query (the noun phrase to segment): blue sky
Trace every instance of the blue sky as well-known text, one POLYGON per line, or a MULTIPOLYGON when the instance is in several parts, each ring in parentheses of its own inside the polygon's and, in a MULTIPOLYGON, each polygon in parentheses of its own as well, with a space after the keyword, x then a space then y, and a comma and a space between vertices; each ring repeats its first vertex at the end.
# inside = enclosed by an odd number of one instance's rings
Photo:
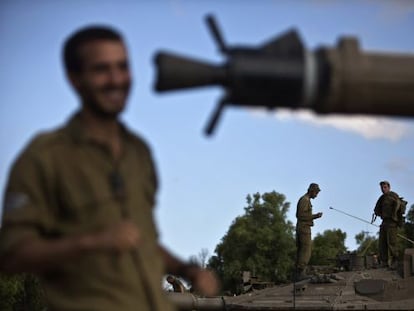
POLYGON ((268 111, 231 108, 226 109, 213 137, 205 138, 203 129, 223 90, 216 87, 160 94, 153 91, 155 77, 154 54, 161 49, 217 63, 226 60, 218 52, 204 21, 206 14, 214 14, 228 44, 258 45, 291 28, 297 28, 306 47, 312 50, 321 45, 334 46, 341 35, 358 36, 362 50, 386 52, 414 53, 414 3, 407 1, 230 1, 148 1, 44 1, 2 0, 0 4, 0 145, 0 188, 3 192, 9 168, 15 156, 35 133, 59 126, 78 106, 78 100, 66 81, 61 64, 61 45, 66 36, 79 27, 94 23, 111 25, 119 29, 126 37, 130 53, 134 83, 127 110, 123 115, 125 122, 149 142, 157 164, 160 186, 155 214, 162 242, 180 257, 187 258, 207 248, 211 256, 233 220, 244 212, 247 194, 275 191, 283 193, 291 204, 288 219, 295 223, 296 202, 311 182, 318 182, 323 190, 313 203, 315 212, 322 211, 325 215, 314 224, 313 235, 328 229, 340 229, 348 233, 346 243, 350 250, 355 248, 355 234, 365 230, 376 234, 377 228, 331 210, 330 206, 367 220, 371 219, 372 210, 380 193, 378 182, 384 179, 390 180, 393 189, 408 200, 410 207, 414 202, 414 124, 413 119, 361 117, 346 118, 341 116, 319 117, 307 111, 292 112, 284 110, 268 111))

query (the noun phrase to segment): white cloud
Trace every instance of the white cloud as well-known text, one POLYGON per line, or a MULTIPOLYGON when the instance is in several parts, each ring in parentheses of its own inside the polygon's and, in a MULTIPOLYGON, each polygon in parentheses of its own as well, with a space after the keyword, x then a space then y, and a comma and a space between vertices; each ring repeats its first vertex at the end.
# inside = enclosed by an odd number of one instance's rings
MULTIPOLYGON (((360 115, 352 116, 336 115, 322 116, 306 110, 298 111, 293 111, 286 109, 278 109, 274 115, 279 121, 289 121, 294 120, 319 127, 332 127, 344 131, 354 133, 368 139, 385 139, 391 141, 397 141, 408 135, 411 130, 410 126, 403 122, 398 120, 380 117, 358 116, 360 115)), ((262 115, 266 110, 254 109, 254 115, 262 115)))
POLYGON ((403 158, 403 157, 396 157, 389 160, 386 165, 387 167, 390 171, 399 173, 399 172, 403 173, 407 173, 408 171, 411 175, 413 172, 414 163, 412 159, 407 157, 403 158))
POLYGON ((397 22, 402 19, 406 18, 410 18, 414 11, 414 2, 410 0, 396 0, 390 1, 386 0, 378 1, 371 1, 371 3, 381 4, 380 16, 386 21, 393 22, 397 22))

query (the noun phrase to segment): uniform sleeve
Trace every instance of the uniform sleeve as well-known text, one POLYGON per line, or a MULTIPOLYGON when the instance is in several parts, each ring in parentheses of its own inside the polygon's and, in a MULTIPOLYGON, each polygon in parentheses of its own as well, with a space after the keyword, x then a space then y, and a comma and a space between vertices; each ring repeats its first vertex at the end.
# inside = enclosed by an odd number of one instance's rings
POLYGON ((301 221, 312 221, 313 219, 312 212, 311 210, 309 201, 304 197, 302 197, 299 201, 297 205, 297 213, 296 215, 298 220, 301 221))
POLYGON ((48 213, 46 211, 45 184, 44 175, 42 171, 41 161, 37 161, 35 156, 28 152, 24 152, 17 160, 14 164, 10 172, 9 179, 7 184, 3 201, 3 206, 2 225, 0 231, 0 258, 18 244, 29 237, 38 236, 46 226, 48 213))
POLYGON ((380 216, 381 218, 382 214, 382 210, 381 207, 383 196, 381 195, 379 199, 378 199, 374 209, 374 212, 376 216, 380 216))

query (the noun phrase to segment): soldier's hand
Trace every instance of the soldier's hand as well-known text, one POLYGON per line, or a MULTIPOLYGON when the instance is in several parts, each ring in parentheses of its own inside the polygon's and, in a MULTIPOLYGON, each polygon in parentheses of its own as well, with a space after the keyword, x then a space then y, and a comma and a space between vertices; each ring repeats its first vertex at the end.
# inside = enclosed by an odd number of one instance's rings
POLYGON ((198 269, 198 271, 193 275, 192 282, 195 291, 206 296, 213 296, 217 294, 219 289, 219 283, 218 279, 214 273, 212 271, 204 269, 198 269))
POLYGON ((324 213, 320 212, 316 214, 317 216, 317 218, 321 218, 323 214, 324 213))
POLYGON ((96 250, 110 251, 121 252, 130 250, 138 247, 140 243, 141 239, 141 235, 136 225, 129 221, 123 221, 100 232, 95 235, 95 244, 96 250))

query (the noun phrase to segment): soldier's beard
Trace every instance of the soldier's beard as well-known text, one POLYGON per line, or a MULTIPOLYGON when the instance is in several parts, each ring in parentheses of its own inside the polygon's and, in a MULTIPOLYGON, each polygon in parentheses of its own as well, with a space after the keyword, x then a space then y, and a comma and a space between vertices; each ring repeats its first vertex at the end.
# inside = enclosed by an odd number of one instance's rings
POLYGON ((104 120, 112 120, 117 119, 119 115, 124 109, 126 105, 126 101, 129 90, 129 85, 127 85, 114 88, 109 88, 107 87, 99 91, 98 95, 95 97, 93 93, 89 98, 84 98, 83 105, 84 103, 84 107, 97 117, 104 120), (112 104, 106 101, 110 101, 106 92, 118 89, 120 92, 124 92, 124 97, 117 103, 112 104))

